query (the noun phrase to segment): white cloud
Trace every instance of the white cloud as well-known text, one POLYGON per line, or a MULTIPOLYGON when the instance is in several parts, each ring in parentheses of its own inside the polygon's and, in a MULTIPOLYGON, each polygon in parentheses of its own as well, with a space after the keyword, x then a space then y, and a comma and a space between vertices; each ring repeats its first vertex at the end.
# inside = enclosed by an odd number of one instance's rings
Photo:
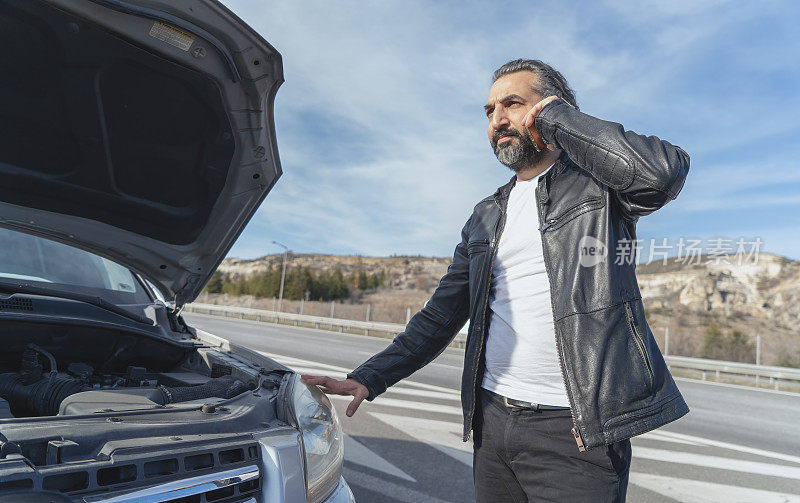
POLYGON ((721 211, 766 206, 783 206, 800 204, 800 197, 796 194, 785 194, 777 195, 766 189, 796 184, 800 184, 800 172, 795 165, 783 162, 761 162, 756 161, 704 166, 701 170, 691 171, 680 197, 681 205, 673 204, 673 210, 677 213, 707 212, 713 210, 721 211))
MULTIPOLYGON (((703 45, 718 40, 750 11, 694 2, 607 2, 603 8, 590 3, 571 10, 554 1, 531 7, 526 3, 495 4, 411 2, 265 2, 261 0, 239 0, 226 3, 282 53, 286 80, 276 99, 276 123, 284 174, 230 254, 250 257, 272 251, 253 252, 279 235, 298 251, 375 254, 410 253, 449 255, 474 204, 510 179, 511 172, 497 162, 489 148, 481 107, 487 95, 492 70, 514 57, 540 57, 562 71, 576 90, 583 111, 619 122, 644 134, 656 134, 684 147, 692 156, 692 171, 680 199, 669 206, 672 215, 723 208, 737 192, 754 184, 748 165, 703 164, 704 156, 766 140, 784 129, 800 125, 794 110, 800 107, 800 96, 770 113, 776 120, 759 123, 758 128, 741 127, 742 117, 757 114, 770 104, 770 96, 752 96, 731 108, 697 93, 681 91, 703 45)), ((792 168, 771 161, 770 181, 798 182, 792 168)), ((749 199, 752 205, 774 204, 767 194, 749 199)), ((787 195, 778 204, 792 204, 797 200, 787 195)))

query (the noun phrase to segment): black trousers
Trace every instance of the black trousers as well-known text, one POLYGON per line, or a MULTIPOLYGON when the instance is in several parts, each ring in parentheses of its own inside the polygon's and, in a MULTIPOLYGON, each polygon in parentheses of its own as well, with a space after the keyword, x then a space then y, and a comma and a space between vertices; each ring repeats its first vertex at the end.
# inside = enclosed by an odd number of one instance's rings
POLYGON ((585 502, 597 503, 625 501, 631 457, 630 441, 626 440, 580 452, 571 433, 572 421, 569 409, 540 411, 507 407, 498 396, 481 389, 473 436, 473 471, 477 503, 568 502, 572 503, 585 502))

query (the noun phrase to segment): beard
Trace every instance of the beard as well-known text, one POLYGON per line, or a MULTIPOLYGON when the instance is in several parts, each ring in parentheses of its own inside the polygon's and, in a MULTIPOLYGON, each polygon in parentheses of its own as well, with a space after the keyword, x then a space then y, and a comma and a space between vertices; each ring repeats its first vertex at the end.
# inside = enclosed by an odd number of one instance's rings
POLYGON ((509 126, 508 128, 494 132, 491 142, 494 152, 500 162, 507 166, 513 171, 518 172, 525 167, 534 165, 541 161, 545 155, 545 150, 537 151, 533 137, 527 130, 524 134, 509 126), (509 140, 500 145, 497 142, 501 136, 509 136, 516 137, 518 141, 509 140))

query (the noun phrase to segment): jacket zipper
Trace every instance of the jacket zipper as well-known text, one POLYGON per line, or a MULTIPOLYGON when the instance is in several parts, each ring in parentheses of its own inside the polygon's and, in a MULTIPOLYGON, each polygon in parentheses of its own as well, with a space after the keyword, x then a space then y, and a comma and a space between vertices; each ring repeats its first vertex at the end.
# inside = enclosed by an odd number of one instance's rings
POLYGON ((645 348, 644 343, 637 331, 633 314, 628 300, 625 305, 627 319, 642 357, 648 368, 651 378, 651 383, 654 378, 654 374, 653 369, 645 348))
MULTIPOLYGON (((487 280, 484 308, 481 321, 482 329, 485 324, 486 314, 488 310, 488 299, 491 287, 491 280, 493 263, 502 233, 505 225, 506 215, 501 206, 496 199, 494 201, 497 205, 501 214, 501 223, 499 232, 494 240, 492 254, 488 266, 489 274, 487 280)), ((469 440, 472 430, 472 426, 476 403, 479 398, 477 391, 477 383, 478 367, 480 364, 480 357, 482 353, 485 339, 489 335, 483 332, 480 342, 478 354, 478 360, 475 366, 473 377, 473 398, 468 425, 467 433, 463 436, 465 442, 469 440)))
POLYGON ((578 211, 583 208, 589 207, 596 204, 602 199, 599 197, 593 197, 574 206, 561 213, 558 217, 548 219, 543 225, 542 231, 547 229, 570 214, 578 211))
MULTIPOLYGON (((573 424, 571 432, 580 452, 586 451, 584 441, 580 429, 577 424, 574 411, 575 409, 574 402, 566 375, 563 359, 563 352, 556 330, 555 307, 553 302, 552 293, 552 282, 549 267, 549 255, 545 246, 544 233, 545 229, 561 218, 550 219, 541 225, 540 230, 545 268, 551 290, 550 294, 551 308, 554 324, 555 340, 559 361, 559 365, 570 405, 570 412, 573 424)), ((541 222, 544 214, 539 195, 539 185, 535 190, 535 195, 539 212, 541 222)))

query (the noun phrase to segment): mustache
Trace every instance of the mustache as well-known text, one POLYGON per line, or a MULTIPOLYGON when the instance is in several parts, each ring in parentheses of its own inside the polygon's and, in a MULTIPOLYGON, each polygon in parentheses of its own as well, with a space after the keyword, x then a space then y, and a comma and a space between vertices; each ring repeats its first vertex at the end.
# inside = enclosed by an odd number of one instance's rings
POLYGON ((492 144, 496 147, 499 139, 503 136, 511 136, 516 137, 522 141, 523 137, 521 133, 515 129, 509 127, 505 129, 495 131, 492 136, 492 144))

